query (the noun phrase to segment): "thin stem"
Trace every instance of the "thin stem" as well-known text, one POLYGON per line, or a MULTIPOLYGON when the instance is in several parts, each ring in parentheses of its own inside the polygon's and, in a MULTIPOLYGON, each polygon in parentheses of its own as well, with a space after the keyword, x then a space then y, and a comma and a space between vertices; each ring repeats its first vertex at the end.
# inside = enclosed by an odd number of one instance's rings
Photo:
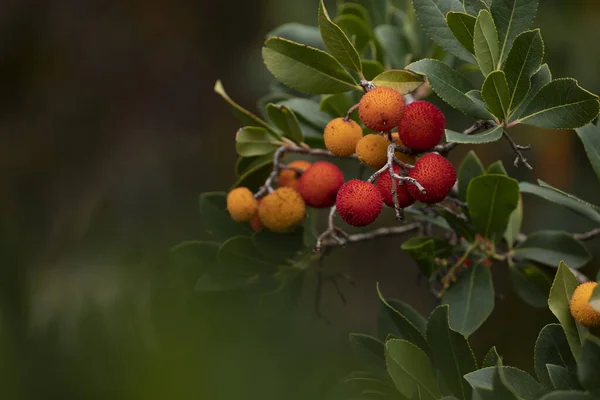
POLYGON ((515 154, 514 166, 518 166, 519 162, 526 166, 528 169, 532 170, 533 168, 528 162, 523 153, 523 151, 530 150, 532 146, 526 146, 518 145, 507 132, 508 131, 503 131, 503 136, 510 144, 515 154))
POLYGON ((344 119, 347 121, 349 121, 353 112, 354 112, 358 109, 359 105, 359 102, 348 109, 347 113, 344 119))
POLYGON ((409 224, 382 228, 367 232, 348 235, 341 244, 335 240, 327 239, 323 240, 321 244, 321 248, 338 247, 342 245, 364 241, 386 236, 399 235, 416 231, 420 229, 422 225, 421 223, 413 223, 409 224))
POLYGON ((600 236, 600 228, 596 228, 588 232, 576 234, 573 235, 574 238, 582 241, 586 241, 594 239, 600 236))

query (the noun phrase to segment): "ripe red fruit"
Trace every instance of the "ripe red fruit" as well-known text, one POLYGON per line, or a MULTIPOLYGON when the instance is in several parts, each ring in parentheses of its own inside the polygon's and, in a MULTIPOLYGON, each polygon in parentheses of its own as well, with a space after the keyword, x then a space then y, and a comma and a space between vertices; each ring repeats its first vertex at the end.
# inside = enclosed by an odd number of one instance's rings
MULTIPOLYGON (((375 185, 382 195, 383 201, 388 207, 394 207, 394 204, 392 192, 392 181, 388 170, 378 177, 375 185)), ((413 204, 415 200, 410 194, 408 190, 408 185, 404 182, 397 181, 396 188, 398 200, 400 208, 405 208, 413 204)), ((399 165, 394 165, 394 171, 398 174, 402 173, 399 165)))
POLYGON ((399 136, 404 145, 414 150, 423 151, 429 150, 439 144, 444 133, 446 123, 444 115, 435 105, 425 101, 417 101, 407 105, 404 109, 404 115, 398 126, 399 136))
POLYGON ((321 208, 330 207, 335 204, 338 191, 344 182, 344 176, 340 169, 335 165, 331 163, 323 161, 319 161, 312 164, 309 168, 304 171, 299 180, 296 188, 308 206, 316 208, 321 208))
POLYGON ((382 196, 378 189, 371 183, 355 179, 347 182, 340 189, 337 195, 336 206, 338 215, 347 223, 353 226, 360 227, 371 224, 377 217, 380 213, 382 209, 382 196))
POLYGON ((452 164, 444 157, 436 153, 428 153, 419 158, 414 167, 409 173, 409 177, 416 179, 425 189, 426 193, 422 194, 417 187, 417 186, 411 183, 408 184, 409 193, 417 200, 429 204, 434 204, 444 200, 454 185, 457 177, 456 171, 452 164))
POLYGON ((359 103, 358 111, 361 122, 370 129, 376 132, 387 132, 398 126, 403 114, 404 104, 404 100, 401 94, 397 91, 393 89, 384 87, 379 87, 369 91, 363 95, 359 103))

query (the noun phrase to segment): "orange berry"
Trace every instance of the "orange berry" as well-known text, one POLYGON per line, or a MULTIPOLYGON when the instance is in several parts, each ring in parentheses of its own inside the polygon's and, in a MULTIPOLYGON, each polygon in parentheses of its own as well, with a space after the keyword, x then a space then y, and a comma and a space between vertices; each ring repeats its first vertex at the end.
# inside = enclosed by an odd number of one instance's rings
POLYGON ((363 95, 360 101, 358 110, 360 119, 365 126, 376 132, 387 132, 398 126, 402 118, 404 106, 404 100, 401 94, 397 91, 390 88, 379 87, 369 91, 363 95))
POLYGON ((579 324, 585 327, 592 328, 600 327, 600 312, 596 311, 589 303, 593 291, 598 284, 595 282, 587 282, 577 286, 570 300, 570 310, 573 317, 579 324))
POLYGON ((357 123, 352 120, 347 120, 344 118, 335 118, 326 125, 324 132, 324 142, 327 149, 332 153, 338 156, 345 157, 349 156, 355 153, 356 145, 363 135, 362 128, 357 123))
POLYGON ((227 196, 227 209, 234 221, 239 222, 248 222, 256 215, 258 208, 258 203, 249 189, 245 187, 239 187, 230 191, 227 196))
POLYGON ((336 207, 338 215, 347 223, 353 226, 359 227, 369 225, 375 220, 382 210, 382 197, 379 191, 373 184, 356 179, 349 181, 342 186, 337 194, 336 207))
POLYGON ((407 147, 420 151, 427 151, 439 144, 444 133, 446 123, 444 115, 435 105, 425 101, 416 101, 405 106, 403 117, 398 126, 399 137, 407 147))
POLYGON ((384 136, 376 134, 368 134, 359 140, 356 147, 356 153, 359 160, 365 165, 375 169, 379 169, 387 163, 387 150, 390 143, 384 136))
POLYGON ((335 204, 337 192, 344 183, 344 179, 343 174, 337 166, 331 163, 323 161, 318 161, 311 165, 302 175, 298 183, 297 189, 307 205, 316 208, 324 208, 333 206, 335 204))
POLYGON ((294 169, 289 169, 285 168, 280 171, 278 183, 279 187, 289 187, 294 189, 297 187, 297 183, 301 174, 296 171, 295 169, 304 171, 310 167, 311 163, 307 161, 303 160, 297 160, 289 163, 288 166, 294 168, 294 169))
POLYGON ((455 183, 457 175, 454 167, 446 158, 436 153, 427 153, 418 159, 413 169, 410 171, 409 176, 417 180, 425 189, 426 193, 421 193, 415 184, 408 183, 408 188, 411 195, 418 201, 429 204, 434 204, 442 201, 448 195, 455 183))
POLYGON ((261 199, 260 205, 258 210, 258 214, 263 225, 273 232, 286 232, 304 220, 306 210, 305 203, 299 194, 294 189, 283 187, 275 190, 261 199))

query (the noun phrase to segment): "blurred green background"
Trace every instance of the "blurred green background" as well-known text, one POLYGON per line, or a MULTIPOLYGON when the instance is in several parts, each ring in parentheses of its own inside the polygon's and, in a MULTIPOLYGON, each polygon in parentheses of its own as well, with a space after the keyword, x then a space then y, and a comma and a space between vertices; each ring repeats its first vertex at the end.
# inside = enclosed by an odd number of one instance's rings
MULTIPOLYGON (((169 269, 164 257, 169 247, 185 239, 206 239, 196 201, 201 192, 227 190, 234 179, 234 134, 239 125, 224 102, 211 91, 216 79, 221 79, 232 97, 253 111, 256 99, 266 92, 271 78, 261 63, 260 50, 265 34, 283 22, 316 23, 317 0, 201 1, 3 0, 0 4, 0 282, 0 396, 4 399, 322 399, 352 366, 347 340, 348 332, 374 332, 377 303, 374 282, 381 282, 383 293, 409 302, 418 310, 427 314, 436 304, 425 284, 417 285, 417 268, 400 250, 401 239, 389 238, 337 250, 326 261, 326 268, 353 275, 357 287, 343 286, 349 305, 342 306, 332 286, 326 286, 322 309, 332 324, 314 316, 314 276, 308 280, 301 303, 295 310, 271 316, 259 312, 256 293, 192 294, 193 281, 182 272, 169 269)), ((542 28, 547 58, 555 77, 572 76, 591 92, 600 93, 598 38, 600 34, 600 3, 596 0, 543 0, 534 26, 542 28)), ((477 147, 478 154, 488 164, 500 157, 516 179, 533 181, 538 178, 597 204, 600 187, 574 133, 517 128, 514 137, 521 143, 535 146, 529 157, 536 170, 514 169, 510 150, 503 143, 477 147)), ((532 370, 533 344, 540 328, 552 319, 549 312, 528 307, 515 297, 502 264, 494 268, 498 297, 494 314, 471 339, 479 358, 495 343, 507 363, 532 370)), ((525 233, 539 227, 577 231, 590 229, 589 223, 561 208, 526 197, 525 233)), ((446 108, 449 126, 459 131, 469 125, 469 121, 446 108)), ((451 156, 456 165, 469 149, 463 147, 451 156)), ((600 264, 597 260, 585 270, 592 276, 600 264)), ((597 244, 589 246, 598 256, 597 244)))

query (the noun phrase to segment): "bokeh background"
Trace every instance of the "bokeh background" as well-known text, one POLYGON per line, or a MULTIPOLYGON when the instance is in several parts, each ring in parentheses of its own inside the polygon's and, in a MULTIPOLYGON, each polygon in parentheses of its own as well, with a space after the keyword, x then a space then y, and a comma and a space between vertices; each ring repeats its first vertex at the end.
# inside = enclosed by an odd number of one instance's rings
MULTIPOLYGON (((198 195, 206 191, 227 190, 234 179, 234 134, 239 125, 224 102, 211 91, 216 79, 221 79, 232 98, 254 111, 256 99, 267 92, 271 78, 261 62, 260 49, 265 34, 283 22, 316 23, 317 0, 208 1, 4 0, 0 4, 0 362, 0 397, 7 399, 321 399, 352 366, 347 341, 348 332, 374 332, 376 308, 375 282, 380 281, 384 294, 405 300, 425 314, 436 305, 425 285, 417 285, 417 268, 401 253, 399 238, 383 239, 336 251, 327 259, 326 267, 351 274, 357 282, 356 287, 342 286, 349 303, 344 308, 332 287, 326 287, 322 310, 332 322, 328 324, 313 313, 314 282, 309 279, 300 306, 286 313, 266 316, 258 312, 255 295, 238 293, 190 296, 192 284, 164 262, 166 251, 181 240, 206 238, 198 211, 198 195)), ((543 0, 534 26, 542 28, 547 58, 555 76, 575 76, 585 88, 600 94, 598 38, 600 34, 600 3, 596 0, 543 0)), ((521 143, 535 146, 529 157, 536 170, 513 169, 511 151, 502 144, 479 146, 477 152, 486 163, 502 158, 513 176, 521 180, 541 179, 597 204, 600 186, 586 160, 583 148, 573 133, 518 127, 514 137, 521 143)), ((532 309, 517 299, 507 279, 506 268, 499 264, 494 270, 498 296, 495 313, 471 339, 479 358, 495 343, 507 363, 532 370, 533 343, 540 328, 552 319, 549 311, 532 309)), ((591 227, 586 221, 561 208, 526 197, 525 233, 539 227, 580 231, 591 227)), ((458 131, 470 122, 446 109, 449 125, 458 131)), ((451 156, 458 163, 468 149, 463 147, 451 156)), ((594 276, 600 264, 596 260, 585 270, 594 276)), ((598 256, 597 241, 589 246, 598 256)))

